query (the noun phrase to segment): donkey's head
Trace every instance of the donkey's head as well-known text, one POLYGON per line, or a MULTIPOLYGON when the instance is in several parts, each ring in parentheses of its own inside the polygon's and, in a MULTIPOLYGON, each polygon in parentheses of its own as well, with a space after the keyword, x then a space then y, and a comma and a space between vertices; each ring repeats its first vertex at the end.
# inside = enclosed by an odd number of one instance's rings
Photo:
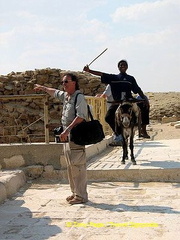
POLYGON ((123 125, 124 128, 128 128, 130 125, 132 117, 133 112, 132 107, 132 103, 128 102, 122 102, 124 103, 120 104, 116 111, 115 116, 116 114, 116 121, 119 126, 122 125, 123 125))

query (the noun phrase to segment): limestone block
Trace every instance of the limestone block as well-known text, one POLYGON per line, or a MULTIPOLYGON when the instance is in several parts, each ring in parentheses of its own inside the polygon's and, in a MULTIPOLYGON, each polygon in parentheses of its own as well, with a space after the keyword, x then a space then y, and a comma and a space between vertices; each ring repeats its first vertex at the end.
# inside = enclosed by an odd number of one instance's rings
POLYGON ((176 116, 174 114, 172 117, 168 117, 164 116, 162 119, 162 123, 166 123, 175 122, 178 120, 176 116))
POLYGON ((59 171, 58 170, 54 170, 54 167, 51 165, 47 165, 49 166, 45 166, 44 171, 42 177, 44 178, 53 179, 57 179, 58 177, 57 178, 57 174, 59 171))
POLYGON ((4 158, 5 168, 10 169, 16 169, 21 167, 25 165, 25 161, 22 155, 16 155, 14 156, 13 156, 9 158, 4 158))
POLYGON ((173 126, 177 129, 179 129, 180 127, 180 123, 176 124, 173 126))
POLYGON ((17 171, 8 171, 3 174, 0 178, 0 182, 4 185, 6 193, 6 197, 8 198, 10 197, 18 191, 20 187, 22 187, 26 182, 26 178, 24 172, 20 170, 15 170, 17 171))
POLYGON ((14 86, 11 84, 8 85, 4 87, 6 90, 13 90, 14 86))
POLYGON ((31 165, 33 166, 29 166, 24 169, 26 176, 30 177, 31 179, 35 179, 41 177, 43 173, 44 167, 41 165, 31 165))
POLYGON ((44 172, 46 172, 48 174, 52 174, 54 170, 54 167, 51 165, 46 166, 44 168, 44 172))
POLYGON ((180 121, 175 121, 177 122, 171 122, 170 124, 171 126, 175 126, 176 124, 180 124, 180 121))
POLYGON ((60 163, 61 169, 66 169, 67 167, 66 160, 64 156, 65 155, 60 155, 60 163))
POLYGON ((0 180, 0 204, 7 198, 6 189, 4 185, 1 181, 1 177, 0 180))

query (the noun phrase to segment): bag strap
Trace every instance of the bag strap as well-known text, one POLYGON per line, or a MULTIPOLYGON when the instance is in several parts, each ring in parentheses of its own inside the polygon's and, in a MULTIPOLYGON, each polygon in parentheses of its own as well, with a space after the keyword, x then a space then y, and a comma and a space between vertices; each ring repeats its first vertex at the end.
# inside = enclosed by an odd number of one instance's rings
POLYGON ((91 112, 89 104, 87 104, 88 112, 88 118, 89 116, 92 122, 94 120, 93 117, 93 116, 91 112))
MULTIPOLYGON (((92 113, 91 113, 89 104, 87 104, 88 116, 89 118, 90 116, 91 121, 94 120, 93 117, 92 113)), ((79 94, 80 94, 84 95, 81 93, 77 93, 75 97, 74 105, 75 111, 75 116, 77 111, 76 110, 76 108, 77 98, 79 94)))

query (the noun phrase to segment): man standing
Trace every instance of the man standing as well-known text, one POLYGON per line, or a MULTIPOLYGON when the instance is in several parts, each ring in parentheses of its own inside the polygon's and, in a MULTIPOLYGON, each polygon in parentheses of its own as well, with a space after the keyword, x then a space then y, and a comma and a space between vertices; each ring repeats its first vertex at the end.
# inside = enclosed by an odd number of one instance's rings
MULTIPOLYGON (((97 94, 96 97, 101 97, 106 98, 107 104, 107 112, 105 118, 105 120, 108 124, 109 114, 108 109, 109 111, 109 109, 112 105, 114 101, 112 94, 111 88, 110 84, 108 84, 102 94, 97 94)), ((117 135, 117 137, 115 133, 113 140, 113 142, 108 145, 113 147, 118 146, 122 146, 122 139, 123 141, 122 135, 117 135)))
POLYGON ((108 110, 110 106, 111 106, 113 101, 114 101, 112 94, 110 85, 108 84, 102 94, 97 94, 96 97, 101 97, 106 99, 107 103, 107 110, 108 110))
MULTIPOLYGON (((110 74, 97 71, 89 69, 89 65, 85 66, 83 70, 90 73, 101 77, 101 82, 107 84, 109 84, 111 88, 113 99, 118 102, 118 101, 131 99, 132 98, 132 91, 135 95, 136 94, 138 93, 141 98, 145 100, 145 104, 149 104, 148 103, 141 89, 138 85, 134 77, 130 75, 129 76, 126 72, 128 68, 128 64, 126 60, 122 60, 118 62, 118 68, 120 72, 119 74, 110 74)), ((119 134, 115 131, 115 112, 118 108, 118 104, 113 104, 108 110, 106 116, 106 120, 107 122, 110 126, 117 137, 117 139, 119 134)), ((139 108, 137 106, 137 104, 133 104, 133 110, 135 113, 138 121, 139 108)))
POLYGON ((61 122, 62 122, 63 130, 59 137, 60 137, 61 142, 64 142, 63 147, 64 152, 67 164, 68 177, 72 194, 72 195, 66 198, 66 199, 69 204, 75 204, 84 203, 88 201, 87 187, 87 178, 86 161, 85 146, 81 146, 76 144, 70 140, 70 132, 72 128, 86 119, 88 114, 87 111, 87 103, 85 99, 83 94, 79 94, 77 98, 77 102, 75 107, 75 99, 77 94, 80 93, 78 81, 77 77, 73 73, 68 73, 64 75, 62 83, 63 85, 64 91, 56 90, 58 89, 51 88, 36 84, 34 90, 39 91, 39 90, 43 91, 47 93, 51 96, 56 98, 63 102, 63 108, 61 122))

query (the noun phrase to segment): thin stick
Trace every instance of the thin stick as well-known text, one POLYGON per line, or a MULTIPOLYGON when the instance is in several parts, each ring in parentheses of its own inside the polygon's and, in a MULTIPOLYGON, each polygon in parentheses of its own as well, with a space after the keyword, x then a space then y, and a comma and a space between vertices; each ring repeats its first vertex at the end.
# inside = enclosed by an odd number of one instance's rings
POLYGON ((95 58, 87 65, 89 66, 98 58, 109 48, 107 48, 102 52, 95 58))

